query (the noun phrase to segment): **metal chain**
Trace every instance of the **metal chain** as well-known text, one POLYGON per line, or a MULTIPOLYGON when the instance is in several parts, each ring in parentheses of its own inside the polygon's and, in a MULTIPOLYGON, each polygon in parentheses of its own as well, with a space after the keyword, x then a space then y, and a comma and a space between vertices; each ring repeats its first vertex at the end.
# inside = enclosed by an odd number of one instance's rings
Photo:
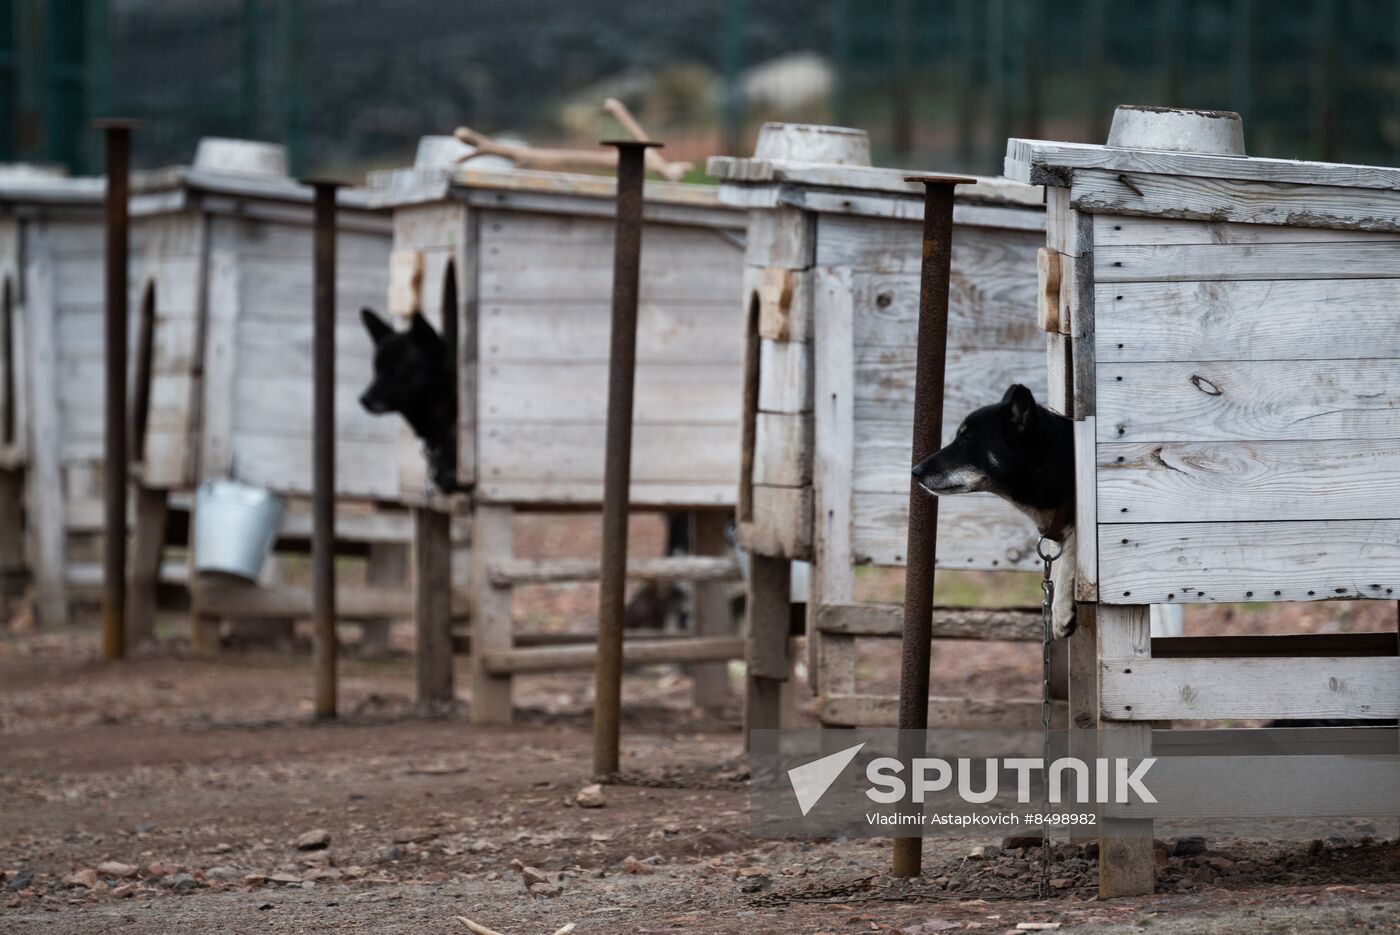
MULTIPOLYGON (((1043 817, 1048 817, 1050 808, 1049 793, 1049 775, 1052 702, 1050 682, 1051 678, 1051 643, 1053 636, 1053 618, 1054 584, 1052 577, 1052 565, 1063 553, 1065 547, 1063 542, 1057 542, 1058 549, 1052 554, 1047 554, 1045 549, 1047 538, 1042 536, 1037 545, 1037 554, 1043 561, 1042 600, 1042 756, 1044 781, 1042 809, 1043 817)), ((1041 899, 1047 898, 1049 894, 1051 836, 1049 823, 1045 821, 1042 825, 1041 862, 1038 892, 1041 899)))

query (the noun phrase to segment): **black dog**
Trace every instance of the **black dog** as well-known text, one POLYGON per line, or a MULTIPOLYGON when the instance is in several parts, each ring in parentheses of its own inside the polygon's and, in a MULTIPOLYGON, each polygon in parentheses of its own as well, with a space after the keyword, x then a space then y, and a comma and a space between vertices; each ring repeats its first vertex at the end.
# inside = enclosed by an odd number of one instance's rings
POLYGON ((373 414, 399 412, 422 442, 431 480, 441 492, 450 493, 461 489, 456 481, 457 421, 457 396, 450 371, 448 349, 439 334, 421 314, 413 314, 408 331, 398 332, 368 307, 361 310, 362 321, 374 344, 374 378, 359 399, 363 408, 373 414))
POLYGON ((998 403, 977 409, 964 419, 950 443, 914 467, 913 476, 923 489, 936 496, 987 491, 1013 504, 1032 519, 1042 536, 1065 544, 1063 558, 1055 563, 1055 586, 1054 631, 1059 638, 1073 631, 1073 552, 1072 543, 1075 503, 1073 421, 1037 404, 1030 390, 1018 384, 1011 386, 998 403))

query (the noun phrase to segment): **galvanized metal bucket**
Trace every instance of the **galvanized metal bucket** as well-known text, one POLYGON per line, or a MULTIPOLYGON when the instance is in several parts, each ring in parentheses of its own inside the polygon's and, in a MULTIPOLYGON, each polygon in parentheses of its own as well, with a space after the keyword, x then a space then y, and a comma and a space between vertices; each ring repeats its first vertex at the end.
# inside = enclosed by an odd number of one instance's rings
POLYGON ((194 553, 195 569, 200 572, 219 572, 256 582, 276 539, 283 518, 285 503, 281 497, 269 491, 231 480, 208 480, 199 486, 195 506, 194 553))

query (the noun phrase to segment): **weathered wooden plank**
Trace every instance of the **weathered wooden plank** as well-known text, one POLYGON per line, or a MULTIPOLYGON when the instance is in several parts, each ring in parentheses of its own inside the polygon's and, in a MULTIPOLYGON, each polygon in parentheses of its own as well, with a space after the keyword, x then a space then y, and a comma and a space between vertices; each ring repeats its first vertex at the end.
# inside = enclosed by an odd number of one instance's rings
MULTIPOLYGON (((481 423, 479 458, 482 483, 488 490, 497 482, 602 482, 604 435, 602 423, 487 422, 481 423)), ((643 483, 724 483, 735 487, 738 475, 738 427, 734 424, 662 424, 637 422, 633 434, 632 481, 643 483)))
POLYGON ((783 342, 759 339, 759 389, 758 406, 760 411, 774 413, 810 413, 812 409, 813 384, 811 371, 812 347, 811 343, 783 342))
MULTIPOLYGON (((608 370, 607 363, 535 362, 502 361, 483 365, 478 372, 479 417, 485 422, 603 422, 607 414, 608 370)), ((724 364, 637 363, 636 373, 635 420, 675 425, 738 422, 740 395, 737 358, 724 364)))
MULTIPOLYGON (((843 215, 920 222, 923 217, 923 204, 920 198, 898 197, 805 189, 786 188, 779 193, 779 202, 826 215, 843 215)), ((954 224, 980 228, 1001 228, 1042 233, 1045 227, 1045 215, 1040 209, 960 200, 953 207, 954 224)))
MULTIPOLYGON (((1134 798, 1125 804, 1109 804, 1105 809, 1107 815, 1124 818, 1194 819, 1216 817, 1232 819, 1261 818, 1269 820, 1312 817, 1365 816, 1378 817, 1400 815, 1400 797, 1394 793, 1400 785, 1400 768, 1395 764, 1393 734, 1388 755, 1358 755, 1350 749, 1313 754, 1241 756, 1197 755, 1160 757, 1153 765, 1147 782, 1156 801, 1148 804, 1134 798), (1248 783, 1238 781, 1242 775, 1251 777, 1248 783)), ((1355 729, 1332 733, 1352 734, 1355 729)))
POLYGON ((1221 221, 1200 221, 1104 215, 1087 216, 1092 218, 1094 242, 1106 247, 1160 244, 1258 244, 1281 243, 1352 243, 1400 241, 1400 232, 1375 232, 1325 228, 1233 223, 1221 221))
MULTIPOLYGON (((492 559, 487 566, 488 579, 494 585, 501 586, 598 580, 601 573, 599 560, 590 559, 527 559, 510 557, 492 559)), ((657 558, 629 558, 625 574, 632 579, 691 581, 726 581, 739 579, 741 575, 737 559, 732 556, 699 556, 694 555, 657 558)))
POLYGON ((776 341, 810 342, 812 335, 812 276, 810 270, 799 270, 746 266, 743 271, 741 295, 742 307, 746 312, 751 302, 759 302, 759 332, 761 337, 776 341))
MULTIPOLYGON (((312 371, 310 322, 275 322, 240 319, 231 331, 238 360, 236 376, 239 380, 260 380, 294 375, 309 381, 312 371)), ((342 320, 336 322, 335 335, 337 380, 348 385, 353 384, 363 389, 373 376, 373 346, 357 316, 354 321, 342 320)))
POLYGON ((1122 720, 1211 720, 1265 718, 1306 719, 1368 719, 1400 717, 1400 658, 1323 657, 1252 659, 1130 659, 1107 657, 1100 659, 1102 702, 1107 716, 1122 720))
POLYGON ((811 488, 778 487, 755 485, 753 489, 753 519, 739 523, 739 540, 744 549, 774 558, 807 559, 811 558, 813 517, 813 492, 811 488))
POLYGON ((412 510, 414 531, 412 549, 412 613, 415 625, 415 670, 416 700, 419 705, 432 706, 450 703, 454 695, 454 672, 451 639, 452 607, 452 541, 450 515, 422 507, 412 510))
MULTIPOLYGON (((1042 632, 1039 607, 1005 608, 934 607, 933 637, 940 639, 1001 640, 1041 642, 1042 632)), ((903 605, 868 603, 825 604, 817 612, 817 627, 823 632, 865 637, 900 638, 903 633, 903 605)))
MULTIPOLYGON (((1039 537, 1033 523, 1013 507, 989 494, 973 494, 941 499, 939 508, 938 567, 992 570, 1038 569, 1035 546, 1039 537)), ((904 564, 907 541, 908 495, 902 494, 857 493, 852 496, 851 529, 851 558, 853 562, 895 566, 904 564)))
POLYGON ((38 590, 40 622, 47 626, 65 624, 68 608, 64 591, 65 519, 64 490, 59 482, 61 471, 62 417, 59 400, 54 293, 54 266, 48 259, 39 255, 25 265, 26 358, 31 362, 28 387, 31 434, 30 476, 49 479, 47 483, 27 483, 27 526, 32 573, 38 590))
MULTIPOLYGON (((942 698, 936 697, 929 700, 928 724, 933 727, 943 726, 982 730, 1037 730, 1041 723, 1041 705, 1039 701, 1014 699, 942 698)), ((895 727, 898 720, 898 697, 863 694, 827 694, 820 699, 818 716, 823 723, 859 727, 895 727)), ((1063 702, 1056 706, 1063 709, 1063 702)))
POLYGON ((747 235, 744 262, 750 266, 799 270, 809 268, 813 265, 817 239, 815 214, 792 206, 749 212, 747 235))
MULTIPOLYGON (((609 352, 610 304, 601 301, 591 304, 506 304, 487 303, 481 311, 480 358, 484 364, 500 360, 565 361, 607 361, 609 352)), ((637 357, 638 362, 707 362, 735 364, 741 352, 743 309, 736 297, 726 302, 709 304, 688 302, 644 303, 638 308, 637 357)))
MULTIPOLYGON (((309 434, 304 445, 293 444, 285 435, 238 433, 234 441, 230 477, 286 494, 311 495, 311 440, 309 434)), ((399 488, 397 474, 392 467, 392 448, 381 443, 347 439, 336 442, 336 496, 391 500, 397 496, 399 488)), ((205 470, 204 476, 221 476, 205 470)))
MULTIPOLYGON (((1127 668, 1150 663, 1151 646, 1149 609, 1145 606, 1112 607, 1100 604, 1095 609, 1098 668, 1100 674, 1098 728, 1100 739, 1099 757, 1149 757, 1152 752, 1151 724, 1114 721, 1123 706, 1110 703, 1102 677, 1107 659, 1121 660, 1127 668)), ((1151 821, 1105 818, 1100 821, 1099 840, 1100 853, 1099 894, 1101 898, 1152 893, 1154 885, 1153 825, 1151 821)))
POLYGON ((852 480, 856 396, 854 383, 855 349, 853 342, 855 310, 851 271, 823 266, 814 270, 814 406, 815 455, 810 555, 814 558, 808 602, 807 656, 810 688, 819 695, 837 689, 827 683, 833 669, 838 687, 854 689, 854 648, 852 639, 823 636, 814 625, 815 609, 823 604, 853 601, 854 576, 852 569, 852 480))
POLYGON ((470 573, 472 658, 471 663, 473 697, 472 714, 473 724, 509 724, 513 716, 512 683, 508 673, 492 673, 484 663, 489 653, 510 651, 512 644, 512 589, 492 584, 488 570, 491 563, 511 558, 514 553, 513 512, 509 507, 477 503, 473 512, 472 548, 470 573))
POLYGON ((1100 595, 1104 602, 1122 603, 1142 601, 1149 603, 1271 600, 1298 601, 1363 598, 1392 599, 1400 590, 1400 519, 1205 523, 1116 524, 1099 526, 1100 595))
POLYGON ((814 426, 812 413, 779 413, 759 412, 756 416, 756 437, 753 472, 753 483, 762 485, 794 487, 807 486, 812 482, 813 466, 814 426))
MULTIPOLYGON (((972 349, 1040 346, 1040 335, 1033 316, 1036 288, 1034 269, 1034 244, 1028 240, 1016 250, 1021 259, 1013 265, 968 262, 954 269, 950 284, 948 346, 951 354, 972 349)), ((918 272, 888 273, 857 271, 850 276, 857 313, 853 322, 855 346, 863 347, 878 346, 901 347, 912 345, 917 335, 919 284, 918 272)))
POLYGON ((1121 283, 1097 286, 1096 350, 1100 362, 1218 359, 1231 360, 1278 360, 1400 357, 1400 281, 1393 279, 1316 279, 1173 283, 1121 283))
MULTIPOLYGON (((745 642, 741 636, 709 636, 635 642, 623 641, 623 664, 628 666, 740 660, 744 658, 745 642)), ((485 654, 483 662, 486 671, 494 675, 516 674, 534 672, 555 672, 576 669, 591 669, 596 665, 597 647, 590 645, 575 646, 535 647, 492 651, 485 654)))
POLYGON ((1071 203, 1075 209, 1090 213, 1150 216, 1185 219, 1382 231, 1400 230, 1400 193, 1329 186, 1247 181, 1225 178, 1207 178, 1137 174, 1124 175, 1088 171, 1075 173, 1071 193, 1071 203))
MULTIPOLYGON (((279 437, 311 445, 313 383, 308 375, 303 377, 240 379, 235 383, 234 441, 235 459, 242 437, 249 435, 279 437)), ((398 416, 375 416, 364 410, 357 399, 365 384, 336 380, 334 425, 337 439, 370 443, 383 446, 376 460, 384 467, 393 463, 393 450, 398 438, 398 416)))
POLYGON ((463 241, 466 207, 454 200, 426 204, 396 207, 393 213, 394 243, 400 248, 421 249, 454 245, 463 241))
MULTIPOLYGON (((881 273, 918 273, 921 265, 922 228, 918 223, 897 222, 855 217, 824 217, 821 222, 816 254, 816 266, 842 267, 881 273)), ((952 277, 955 284, 960 276, 976 282, 983 271, 1000 270, 1000 276, 1026 276, 1034 289, 1034 269, 1016 265, 1045 242, 1036 232, 1011 232, 955 224, 953 234, 952 277)))
MULTIPOLYGON (((970 351, 950 356, 946 366, 944 413, 945 432, 948 438, 963 418, 974 409, 997 402, 1011 383, 1020 383, 1030 388, 1038 400, 1046 400, 1045 350, 1038 345, 1027 349, 1001 349, 970 351)), ((854 389, 853 414, 857 426, 868 420, 883 422, 903 422, 907 425, 912 421, 916 349, 911 345, 906 347, 856 348, 854 352, 854 389)))
POLYGON ((1400 170, 1392 168, 1257 157, 1244 158, 1210 154, 1110 147, 1091 144, 1056 142, 1013 138, 1007 143, 1006 166, 1008 176, 1035 185, 1065 185, 1067 171, 1078 178, 1083 170, 1100 170, 1104 173, 1148 173, 1169 176, 1187 175, 1215 176, 1225 179, 1250 179, 1264 182, 1343 186, 1367 189, 1400 190, 1400 170))
MULTIPOLYGON (((259 353, 240 354, 236 327, 239 304, 239 271, 235 256, 226 244, 231 232, 216 224, 212 229, 205 331, 205 361, 202 380, 199 471, 206 476, 226 476, 232 466, 233 384, 240 357, 247 357, 246 365, 256 366, 263 358, 259 353)), ((310 323, 306 327, 305 352, 309 361, 310 323)))
POLYGON ((1098 441, 1147 442, 1177 440, 1385 439, 1400 436, 1400 360, 1281 361, 1197 361, 1150 363, 1103 363, 1097 369, 1098 441))
POLYGON ((1076 470, 1075 479, 1075 597, 1077 601, 1096 601, 1098 597, 1098 538, 1094 533, 1098 509, 1097 492, 1097 473, 1086 469, 1088 465, 1097 463, 1095 417, 1091 417, 1075 422, 1073 426, 1076 470))
MULTIPOLYGON (((482 302, 608 301, 612 292, 612 245, 608 242, 591 240, 544 245, 502 243, 485 247, 480 257, 480 294, 482 302)), ((639 298, 642 303, 675 300, 713 303, 732 302, 739 293, 743 262, 739 248, 707 232, 688 229, 659 227, 644 232, 639 298)))
POLYGON ((1070 193, 1068 188, 1046 187, 1045 191, 1046 203, 1046 247, 1066 256, 1076 257, 1091 250, 1094 242, 1093 229, 1095 218, 1091 215, 1075 211, 1070 205, 1070 193))
MULTIPOLYGON (((276 323, 303 322, 310 318, 313 295, 313 268, 308 258, 240 256, 239 318, 268 321, 276 323)), ((338 257, 336 296, 338 322, 357 322, 360 308, 367 306, 382 310, 386 301, 388 286, 388 243, 377 261, 363 261, 357 265, 338 257)))
MULTIPOLYGON (((539 506, 600 507, 602 500, 602 482, 558 480, 545 482, 528 480, 509 480, 484 483, 476 488, 476 495, 481 502, 535 507, 539 506)), ((736 484, 733 479, 710 482, 641 482, 633 478, 629 500, 634 508, 656 507, 669 509, 732 506, 736 498, 736 484)))
POLYGON ((1400 441, 1347 441, 1271 441, 1211 443, 1169 442, 1150 444, 1105 443, 1097 449, 1099 522, 1215 522, 1257 520, 1339 520, 1376 518, 1378 514, 1400 516, 1400 441))
POLYGON ((1068 417, 1072 415, 1072 385, 1073 381, 1072 364, 1070 353, 1070 337, 1057 333, 1045 334, 1045 357, 1047 382, 1046 395, 1042 401, 1044 405, 1052 411, 1068 417))
POLYGON ((1140 282, 1394 278, 1400 275, 1400 239, 1384 242, 1344 242, 1309 243, 1132 245, 1096 248, 1094 256, 1094 274, 1098 282, 1140 282))

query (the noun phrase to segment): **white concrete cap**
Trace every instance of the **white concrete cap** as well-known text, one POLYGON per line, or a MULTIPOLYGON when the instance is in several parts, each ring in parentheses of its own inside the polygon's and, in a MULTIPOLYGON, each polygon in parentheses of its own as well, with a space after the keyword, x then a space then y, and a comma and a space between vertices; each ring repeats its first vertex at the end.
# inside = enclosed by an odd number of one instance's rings
POLYGON ((1241 117, 1236 112, 1169 108, 1138 105, 1120 105, 1115 110, 1107 142, 1109 147, 1236 156, 1246 156, 1241 117))
POLYGON ((833 126, 767 122, 762 125, 753 156, 754 160, 783 160, 866 167, 871 166, 869 135, 863 130, 833 126))
POLYGON ((279 144, 256 141, 207 137, 198 142, 193 168, 216 172, 263 177, 288 178, 288 161, 286 148, 279 144))

